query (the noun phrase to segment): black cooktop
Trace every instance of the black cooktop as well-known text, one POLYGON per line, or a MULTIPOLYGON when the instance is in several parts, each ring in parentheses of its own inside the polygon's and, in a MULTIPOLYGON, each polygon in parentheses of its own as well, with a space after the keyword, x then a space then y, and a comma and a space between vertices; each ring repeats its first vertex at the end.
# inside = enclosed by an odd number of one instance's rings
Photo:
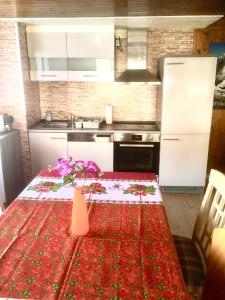
POLYGON ((134 122, 130 123, 123 122, 119 123, 112 123, 113 129, 118 130, 124 130, 145 131, 159 131, 159 129, 157 125, 153 122, 149 123, 136 123, 134 122))

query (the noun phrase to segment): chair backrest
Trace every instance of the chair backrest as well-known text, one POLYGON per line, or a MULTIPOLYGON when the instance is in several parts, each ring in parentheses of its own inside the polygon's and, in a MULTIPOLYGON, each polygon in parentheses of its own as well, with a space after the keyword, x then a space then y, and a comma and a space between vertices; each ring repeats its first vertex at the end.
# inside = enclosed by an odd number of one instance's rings
POLYGON ((225 175, 218 171, 212 169, 210 173, 208 185, 196 220, 192 238, 194 243, 195 244, 202 259, 203 264, 206 272, 206 263, 210 250, 212 235, 214 228, 221 228, 225 227, 225 175))
POLYGON ((213 299, 220 300, 225 300, 225 229, 219 228, 214 230, 212 237, 212 242, 209 256, 207 262, 207 272, 202 296, 202 300, 209 300, 213 299))

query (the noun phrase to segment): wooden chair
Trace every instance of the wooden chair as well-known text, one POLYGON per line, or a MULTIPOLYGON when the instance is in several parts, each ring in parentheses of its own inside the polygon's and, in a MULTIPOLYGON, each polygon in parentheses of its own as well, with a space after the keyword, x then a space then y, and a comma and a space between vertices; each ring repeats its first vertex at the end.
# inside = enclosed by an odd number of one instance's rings
POLYGON ((200 299, 204 283, 206 271, 206 263, 210 250, 212 234, 215 228, 221 228, 225 227, 225 175, 215 170, 211 170, 208 185, 199 211, 193 231, 192 239, 188 239, 183 237, 174 236, 174 240, 181 266, 183 275, 189 295, 194 299, 200 299))
POLYGON ((207 262, 207 271, 206 278, 203 290, 202 300, 210 300, 214 299, 219 300, 225 300, 225 228, 218 228, 213 231, 212 242, 210 252, 207 262))

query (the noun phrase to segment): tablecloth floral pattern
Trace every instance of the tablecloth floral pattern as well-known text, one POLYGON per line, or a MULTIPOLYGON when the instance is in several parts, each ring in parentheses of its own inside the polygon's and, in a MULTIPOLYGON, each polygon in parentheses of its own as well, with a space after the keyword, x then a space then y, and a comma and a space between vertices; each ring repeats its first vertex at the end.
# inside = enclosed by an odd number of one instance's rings
MULTIPOLYGON (((76 181, 77 185, 82 185, 85 192, 87 201, 104 202, 115 202, 122 203, 120 202, 137 203, 152 203, 156 204, 162 203, 162 201, 157 182, 153 180, 109 179, 88 179, 84 180, 78 179, 76 181)), ((72 200, 73 194, 73 187, 70 185, 64 186, 61 178, 48 178, 37 176, 18 197, 18 199, 27 200, 33 199, 52 200, 72 200)))
MULTIPOLYGON (((22 299, 101 299, 118 300, 129 299, 172 300, 177 299, 184 300, 188 299, 178 260, 161 200, 149 205, 143 202, 129 204, 129 202, 110 203, 88 202, 88 210, 90 225, 90 230, 86 236, 82 237, 71 236, 70 231, 72 202, 64 199, 58 199, 62 188, 59 178, 41 178, 36 178, 0 217, 0 297, 22 299), (24 196, 29 192, 29 197, 24 196), (49 200, 45 197, 48 193, 49 200), (57 195, 55 200, 53 195, 57 195)), ((144 176, 142 180, 127 181, 124 187, 124 181, 119 178, 110 179, 110 173, 107 180, 102 182, 89 182, 86 186, 86 196, 100 195, 102 198, 109 189, 111 194, 120 192, 125 198, 127 194, 137 198, 157 195, 157 184, 147 180, 148 176, 144 176)), ((114 177, 118 176, 113 173, 114 177)))
POLYGON ((163 206, 159 205, 148 205, 89 203, 90 232, 84 237, 80 238, 71 236, 69 232, 72 202, 46 201, 29 201, 15 200, 10 208, 0 219, 0 297, 7 297, 37 299, 169 299, 188 299, 186 293, 175 250, 168 227, 163 206))

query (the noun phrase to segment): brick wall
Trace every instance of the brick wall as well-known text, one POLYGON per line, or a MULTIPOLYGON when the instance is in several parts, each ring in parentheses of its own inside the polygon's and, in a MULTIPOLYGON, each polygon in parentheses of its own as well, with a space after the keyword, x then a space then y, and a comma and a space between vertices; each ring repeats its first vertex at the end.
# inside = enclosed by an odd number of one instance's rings
MULTIPOLYGON (((158 101, 156 96, 158 88, 147 83, 126 84, 120 83, 85 83, 73 82, 69 83, 63 82, 60 83, 56 82, 40 82, 40 89, 42 117, 44 117, 45 113, 48 108, 55 112, 60 110, 73 112, 77 118, 78 116, 89 117, 105 117, 105 108, 107 104, 113 105, 113 119, 117 121, 128 120, 126 121, 139 120, 141 121, 156 120, 156 102, 158 101)), ((60 115, 54 114, 55 119, 62 118, 60 115)))
POLYGON ((27 52, 26 31, 25 25, 20 24, 22 25, 19 25, 19 36, 21 53, 21 57, 23 76, 24 94, 25 98, 26 112, 27 127, 40 120, 41 113, 40 108, 39 83, 34 81, 30 81, 29 68, 28 56, 27 52))
POLYGON ((150 69, 153 74, 157 74, 159 58, 168 55, 191 55, 193 50, 193 43, 194 31, 184 30, 169 29, 159 30, 153 29, 148 31, 148 44, 147 59, 147 63, 148 69, 150 69))
POLYGON ((0 80, 1 84, 0 93, 0 113, 7 113, 14 116, 16 124, 18 124, 18 121, 16 117, 16 103, 19 102, 18 97, 20 93, 18 82, 18 77, 19 71, 17 54, 16 41, 16 36, 14 24, 10 23, 0 23, 0 80))
POLYGON ((18 27, 13 23, 0 23, 0 113, 8 113, 14 117, 14 122, 13 127, 20 130, 22 154, 22 156, 25 178, 26 181, 31 178, 31 171, 30 154, 27 129, 28 125, 40 119, 40 112, 39 89, 38 83, 30 82, 29 79, 27 57, 27 51, 25 33, 25 27, 20 25, 18 27))
MULTIPOLYGON (((115 121, 130 121, 135 120, 140 121, 159 120, 160 118, 158 107, 160 87, 152 85, 148 83, 96 83, 62 82, 40 82, 41 113, 43 118, 48 108, 55 112, 59 110, 68 111, 73 113, 77 116, 82 116, 87 117, 91 116, 98 117, 104 117, 106 104, 113 104, 113 117, 115 121)), ((158 61, 161 56, 175 54, 187 55, 192 54, 193 40, 193 31, 169 29, 168 30, 148 29, 147 56, 147 67, 153 74, 157 74, 158 65, 158 61)), ((116 77, 126 69, 126 51, 127 39, 121 39, 123 52, 116 50, 116 77)), ((53 118, 61 118, 56 113, 53 118)))
MULTIPOLYGON (((37 82, 30 81, 29 72, 28 56, 27 51, 26 33, 26 29, 24 25, 20 24, 18 27, 18 31, 20 52, 20 56, 19 60, 21 60, 20 66, 20 70, 22 74, 23 96, 23 104, 25 109, 24 113, 22 122, 23 122, 23 129, 21 130, 22 146, 22 151, 25 179, 28 181, 31 177, 32 173, 31 172, 31 163, 29 141, 27 128, 32 124, 40 120, 41 115, 40 108, 39 83, 37 82)), ((18 118, 21 118, 21 115, 18 115, 18 118)))
POLYGON ((14 120, 13 127, 20 130, 21 141, 24 170, 27 169, 26 164, 26 158, 27 154, 24 148, 27 148, 26 125, 26 121, 25 106, 23 94, 22 81, 20 65, 18 53, 18 48, 16 34, 16 28, 15 24, 11 23, 0 23, 0 72, 1 76, 0 101, 0 113, 7 113, 13 116, 14 120))

